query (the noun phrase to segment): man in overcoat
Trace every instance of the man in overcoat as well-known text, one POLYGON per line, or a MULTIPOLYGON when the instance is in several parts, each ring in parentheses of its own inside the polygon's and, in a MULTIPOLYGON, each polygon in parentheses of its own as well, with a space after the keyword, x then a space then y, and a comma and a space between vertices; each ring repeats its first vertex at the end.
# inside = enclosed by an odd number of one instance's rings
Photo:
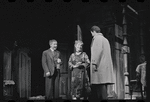
POLYGON ((57 41, 53 39, 54 40, 50 40, 49 42, 50 48, 44 51, 43 50, 42 57, 42 66, 44 71, 45 83, 45 98, 48 99, 54 99, 59 98, 59 72, 60 64, 62 64, 62 62, 60 57, 60 53, 57 49, 56 51, 57 47, 57 41))
POLYGON ((90 73, 91 78, 90 80, 92 87, 92 92, 93 96, 97 96, 94 98, 103 99, 107 99, 107 86, 114 83, 113 74, 113 67, 111 55, 111 51, 109 42, 103 35, 100 31, 100 28, 98 26, 94 26, 90 28, 92 29, 90 30, 93 37, 91 45, 91 56, 90 73))

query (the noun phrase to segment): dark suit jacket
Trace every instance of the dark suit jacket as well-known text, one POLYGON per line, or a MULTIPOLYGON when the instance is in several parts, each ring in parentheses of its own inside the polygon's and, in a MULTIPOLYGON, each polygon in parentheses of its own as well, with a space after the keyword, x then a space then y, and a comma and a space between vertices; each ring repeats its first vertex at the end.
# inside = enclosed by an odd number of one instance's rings
POLYGON ((55 69, 56 65, 56 59, 59 58, 60 58, 60 52, 56 50, 54 56, 51 50, 49 49, 44 51, 43 50, 42 57, 42 66, 44 70, 44 77, 45 77, 47 72, 50 72, 50 75, 53 76, 54 72, 56 68, 55 69))

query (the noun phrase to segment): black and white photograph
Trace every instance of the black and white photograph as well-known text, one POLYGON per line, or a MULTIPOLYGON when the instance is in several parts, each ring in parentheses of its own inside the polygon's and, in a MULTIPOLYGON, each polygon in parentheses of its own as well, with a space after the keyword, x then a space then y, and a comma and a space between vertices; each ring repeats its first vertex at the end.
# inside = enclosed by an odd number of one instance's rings
POLYGON ((42 101, 51 100, 56 100, 60 101, 67 100, 77 100, 81 101, 85 100, 94 102, 98 100, 99 102, 103 100, 107 101, 112 100, 147 100, 147 73, 146 67, 148 67, 148 58, 150 49, 148 36, 150 33, 150 18, 149 14, 150 10, 150 3, 146 0, 141 1, 135 0, 127 0, 123 2, 118 0, 114 1, 108 0, 102 2, 101 0, 71 0, 67 1, 63 0, 6 0, 2 0, 0 3, 0 52, 1 58, 0 62, 1 90, 2 100, 44 100, 42 101))

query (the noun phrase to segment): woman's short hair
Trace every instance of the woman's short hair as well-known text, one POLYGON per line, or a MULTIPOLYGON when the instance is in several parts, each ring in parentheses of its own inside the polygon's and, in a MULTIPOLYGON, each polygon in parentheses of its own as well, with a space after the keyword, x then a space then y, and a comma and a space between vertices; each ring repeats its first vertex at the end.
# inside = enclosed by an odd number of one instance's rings
POLYGON ((91 27, 90 31, 93 31, 91 32, 95 31, 96 33, 100 33, 101 31, 101 29, 99 27, 94 25, 94 26, 91 27))
POLYGON ((83 42, 80 40, 76 40, 74 45, 75 47, 78 43, 79 44, 83 45, 83 42))

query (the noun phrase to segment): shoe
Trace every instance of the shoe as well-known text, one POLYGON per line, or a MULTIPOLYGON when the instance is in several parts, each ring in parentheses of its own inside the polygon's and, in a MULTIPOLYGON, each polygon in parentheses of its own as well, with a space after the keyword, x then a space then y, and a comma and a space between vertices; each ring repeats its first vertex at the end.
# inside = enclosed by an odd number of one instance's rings
POLYGON ((77 100, 77 98, 75 97, 73 97, 72 100, 77 100))
POLYGON ((72 100, 76 100, 78 99, 74 96, 76 95, 72 95, 72 100))
POLYGON ((84 100, 84 97, 80 97, 80 100, 84 100))

